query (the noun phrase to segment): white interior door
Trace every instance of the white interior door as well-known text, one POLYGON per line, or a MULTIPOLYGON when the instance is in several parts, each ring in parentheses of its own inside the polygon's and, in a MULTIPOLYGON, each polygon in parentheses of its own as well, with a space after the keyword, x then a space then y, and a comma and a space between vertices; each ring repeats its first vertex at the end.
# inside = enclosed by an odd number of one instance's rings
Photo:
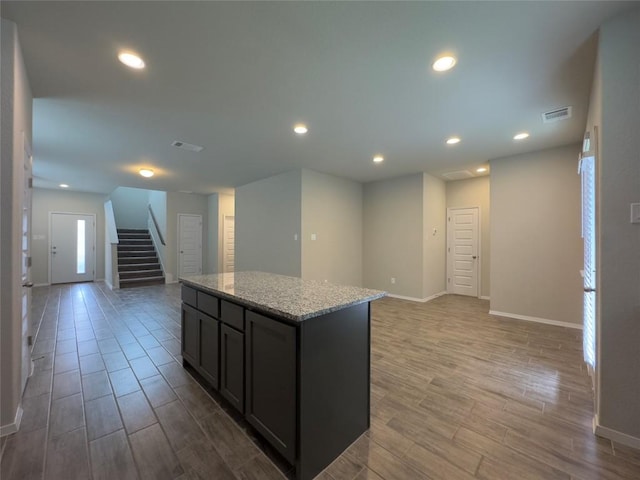
POLYGON ((51 284, 93 281, 95 266, 95 215, 91 214, 59 213, 52 212, 50 218, 51 229, 50 234, 50 270, 51 284))
POLYGON ((31 240, 32 183, 32 160, 29 147, 25 139, 23 139, 24 147, 23 191, 22 206, 22 230, 21 253, 21 281, 22 285, 21 298, 21 337, 22 350, 21 375, 21 387, 24 388, 27 378, 30 374, 31 366, 31 351, 32 339, 35 333, 35 327, 32 322, 31 312, 31 289, 32 285, 31 276, 31 254, 30 250, 31 240))
POLYGON ((178 214, 178 236, 179 242, 178 249, 179 253, 178 258, 178 263, 179 267, 178 272, 179 277, 187 275, 197 275, 202 273, 202 215, 178 214))
POLYGON ((456 208, 448 209, 447 279, 448 293, 478 297, 479 247, 479 208, 473 207, 471 208, 456 208))
POLYGON ((223 272, 227 273, 230 272, 234 272, 235 258, 235 216, 224 216, 223 223, 223 272))

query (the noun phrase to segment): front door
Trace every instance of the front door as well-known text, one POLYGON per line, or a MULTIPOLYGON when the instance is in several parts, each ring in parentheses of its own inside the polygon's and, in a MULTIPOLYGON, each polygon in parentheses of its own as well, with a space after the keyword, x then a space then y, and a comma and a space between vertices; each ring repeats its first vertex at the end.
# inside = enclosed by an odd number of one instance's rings
POLYGON ((179 277, 187 275, 197 275, 202 273, 202 215, 178 214, 179 240, 179 254, 178 263, 179 267, 178 272, 179 277))
POLYGON ((51 260, 50 267, 51 284, 93 281, 95 264, 95 216, 91 214, 57 213, 51 213, 50 256, 51 260))
POLYGON ((478 297, 478 266, 479 210, 476 206, 472 208, 456 208, 448 209, 447 277, 447 289, 448 293, 478 297))

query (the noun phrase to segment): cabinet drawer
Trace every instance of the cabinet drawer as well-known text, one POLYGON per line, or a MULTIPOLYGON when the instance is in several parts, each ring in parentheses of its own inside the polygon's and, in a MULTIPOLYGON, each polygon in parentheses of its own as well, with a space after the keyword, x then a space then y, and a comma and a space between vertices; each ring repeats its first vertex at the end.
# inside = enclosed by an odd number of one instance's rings
POLYGON ((241 306, 235 304, 224 300, 221 300, 221 306, 220 319, 225 323, 231 326, 240 331, 244 331, 244 313, 245 309, 241 306))
POLYGON ((193 307, 197 307, 197 298, 196 294, 198 292, 194 289, 185 285, 182 285, 182 301, 187 304, 193 307))
POLYGON ((197 308, 211 317, 215 318, 219 318, 220 314, 220 299, 216 297, 206 293, 197 290, 197 308))

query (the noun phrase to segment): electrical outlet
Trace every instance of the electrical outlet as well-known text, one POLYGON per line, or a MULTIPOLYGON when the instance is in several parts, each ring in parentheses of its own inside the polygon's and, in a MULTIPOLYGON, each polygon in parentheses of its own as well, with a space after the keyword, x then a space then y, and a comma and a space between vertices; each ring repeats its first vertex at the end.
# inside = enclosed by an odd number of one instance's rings
POLYGON ((391 277, 390 282, 391 284, 395 284, 396 283, 396 279, 395 277, 391 277))
POLYGON ((317 240, 317 234, 313 233, 311 235, 311 240, 313 241, 317 240))

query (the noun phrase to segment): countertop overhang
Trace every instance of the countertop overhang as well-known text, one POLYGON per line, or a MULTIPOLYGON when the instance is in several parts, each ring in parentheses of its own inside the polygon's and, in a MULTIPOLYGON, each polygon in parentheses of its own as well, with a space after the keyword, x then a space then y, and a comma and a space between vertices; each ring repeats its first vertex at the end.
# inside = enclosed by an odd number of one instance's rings
POLYGON ((300 278, 261 272, 251 271, 230 273, 189 276, 181 277, 180 281, 185 285, 197 288, 223 298, 279 316, 295 322, 299 322, 345 308, 384 297, 386 292, 378 290, 332 284, 327 282, 304 280, 300 278))

